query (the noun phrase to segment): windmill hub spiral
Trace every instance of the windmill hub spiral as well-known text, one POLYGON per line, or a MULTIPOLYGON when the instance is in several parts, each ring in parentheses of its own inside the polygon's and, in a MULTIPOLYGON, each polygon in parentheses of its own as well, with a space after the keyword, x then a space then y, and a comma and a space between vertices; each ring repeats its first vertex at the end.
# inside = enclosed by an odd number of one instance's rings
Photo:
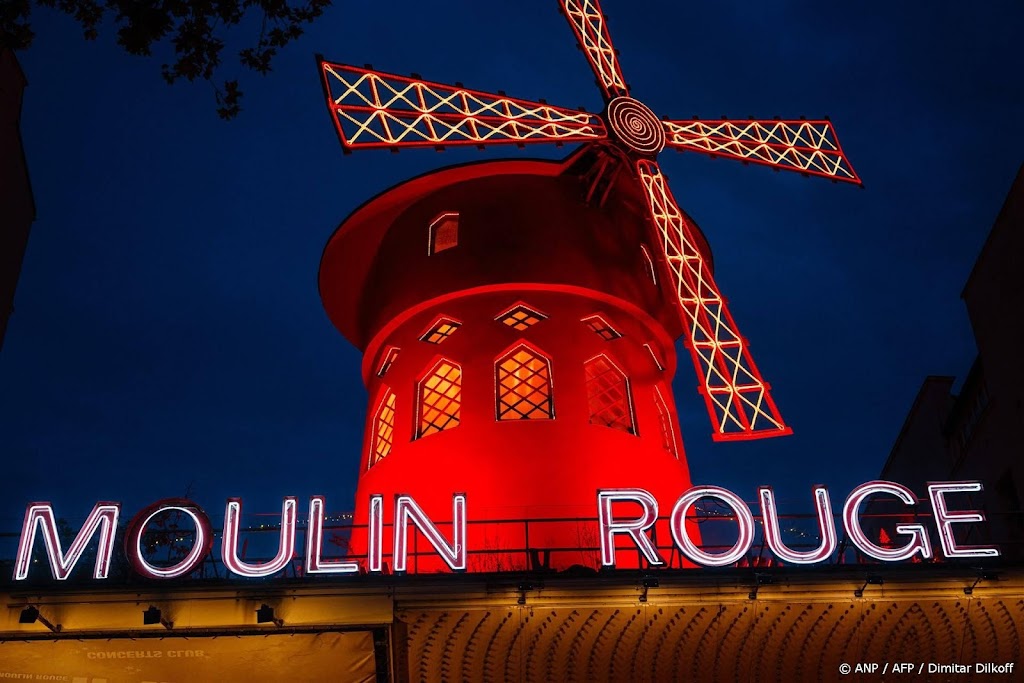
POLYGON ((618 140, 631 149, 645 155, 654 155, 661 151, 665 145, 666 139, 663 124, 653 112, 641 102, 628 96, 621 96, 610 100, 607 109, 607 116, 609 128, 618 140))

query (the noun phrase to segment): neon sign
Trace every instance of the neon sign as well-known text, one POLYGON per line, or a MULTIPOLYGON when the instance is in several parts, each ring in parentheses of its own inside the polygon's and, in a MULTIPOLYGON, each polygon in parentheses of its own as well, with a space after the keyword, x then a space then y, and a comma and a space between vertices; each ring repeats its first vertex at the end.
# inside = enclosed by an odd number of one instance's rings
MULTIPOLYGON (((141 510, 127 525, 124 550, 130 565, 141 576, 155 580, 179 578, 191 574, 212 553, 214 533, 208 516, 196 503, 183 499, 164 499, 141 510), (195 527, 191 548, 171 566, 156 566, 146 559, 142 539, 147 527, 160 515, 169 512, 185 515, 195 527)), ((689 488, 674 502, 668 520, 674 547, 696 565, 718 568, 735 564, 750 552, 756 533, 757 519, 741 497, 722 487, 708 485, 689 488), (686 525, 697 502, 705 499, 715 500, 731 512, 726 518, 737 525, 737 539, 730 548, 712 553, 694 541, 686 525)), ((62 545, 52 504, 39 502, 27 506, 14 566, 14 581, 29 579, 36 542, 40 539, 52 577, 59 581, 67 580, 97 535, 93 579, 108 578, 120 512, 120 503, 97 502, 66 552, 62 545)), ((616 567, 616 552, 628 549, 616 539, 627 540, 631 554, 639 551, 651 566, 666 565, 648 532, 659 521, 659 500, 641 487, 597 490, 597 513, 601 566, 616 567), (621 513, 623 504, 636 509, 629 515, 621 513)), ((470 540, 468 533, 467 496, 459 492, 452 497, 450 541, 411 495, 395 496, 391 553, 392 569, 398 573, 408 571, 409 533, 417 530, 451 571, 466 571, 470 540)), ((846 498, 841 511, 842 524, 852 545, 866 556, 882 562, 907 561, 919 555, 924 560, 934 556, 928 529, 921 523, 898 523, 894 529, 904 544, 886 548, 872 541, 862 527, 861 508, 871 496, 886 496, 909 507, 919 503, 910 488, 891 481, 870 481, 856 487, 846 498)), ((325 497, 316 495, 310 499, 305 552, 305 574, 334 574, 383 573, 385 540, 384 496, 374 494, 369 500, 366 561, 323 557, 325 497)), ((770 487, 761 486, 757 498, 765 544, 784 564, 807 565, 825 562, 837 552, 838 536, 828 490, 823 485, 812 488, 819 543, 811 550, 796 550, 783 543, 775 494, 770 487)), ((296 554, 298 506, 296 497, 283 498, 277 553, 265 562, 247 562, 240 557, 239 544, 242 503, 237 497, 227 500, 220 549, 223 565, 236 576, 256 578, 273 576, 286 568, 296 554)), ((927 495, 945 558, 999 557, 1000 550, 994 546, 963 545, 956 540, 954 525, 985 522, 981 511, 951 511, 946 495, 982 492, 982 483, 974 481, 929 482, 927 495)))

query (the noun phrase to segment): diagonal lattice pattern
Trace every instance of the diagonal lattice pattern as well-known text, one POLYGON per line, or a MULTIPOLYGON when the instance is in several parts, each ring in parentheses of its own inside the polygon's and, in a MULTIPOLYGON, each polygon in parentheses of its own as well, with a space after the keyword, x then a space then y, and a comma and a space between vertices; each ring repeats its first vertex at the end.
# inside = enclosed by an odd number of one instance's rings
POLYGON ((628 378, 604 356, 600 355, 586 362, 584 366, 590 423, 604 426, 631 434, 636 434, 633 415, 628 378))
POLYGON ((498 319, 507 326, 519 331, 523 331, 548 317, 524 305, 517 305, 499 316, 498 319))
POLYGON ((842 181, 860 183, 860 179, 843 153, 831 121, 733 120, 695 121, 663 121, 667 146, 682 150, 699 151, 713 155, 733 158, 748 162, 767 165, 786 170, 792 170, 842 181))
POLYGON ((375 427, 373 452, 369 465, 373 465, 389 455, 393 445, 395 424, 395 413, 396 395, 394 391, 388 389, 386 394, 382 400, 375 417, 375 427))
POLYGON ((651 216, 660 237, 674 291, 689 332, 687 342, 697 371, 703 383, 701 389, 714 423, 713 437, 717 440, 752 438, 788 434, 792 431, 784 425, 769 392, 756 367, 700 251, 695 245, 692 228, 678 207, 657 164, 643 159, 635 164, 645 190, 651 216))
POLYGON ((447 360, 440 360, 420 384, 420 417, 418 431, 419 438, 425 436, 458 426, 460 419, 462 380, 462 371, 460 366, 447 360))
POLYGON ((324 62, 321 67, 330 99, 329 104, 344 146, 348 148, 391 146, 416 146, 477 145, 502 143, 521 144, 536 142, 574 142, 606 138, 605 126, 598 115, 579 111, 406 77, 324 62))
POLYGON ((560 5, 573 29, 579 44, 585 53, 590 64, 607 99, 628 94, 628 90, 617 60, 617 56, 610 37, 605 17, 597 0, 561 0, 560 5))
POLYGON ((497 402, 497 416, 498 420, 550 419, 554 417, 551 384, 551 370, 549 360, 525 346, 519 346, 502 358, 496 364, 497 402))

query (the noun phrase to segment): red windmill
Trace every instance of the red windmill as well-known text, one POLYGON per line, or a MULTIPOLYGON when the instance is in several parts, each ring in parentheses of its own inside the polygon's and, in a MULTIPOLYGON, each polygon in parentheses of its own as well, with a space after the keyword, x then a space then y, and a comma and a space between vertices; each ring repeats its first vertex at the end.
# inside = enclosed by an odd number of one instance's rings
MULTIPOLYGON (((447 339, 464 323, 437 304, 459 292, 498 290, 520 293, 504 315, 491 313, 491 320, 520 316, 522 331, 551 314, 523 301, 523 293, 568 278, 570 239, 588 240, 596 233, 609 244, 594 246, 573 285, 593 291, 614 289, 618 300, 653 315, 661 325, 648 325, 637 335, 685 337, 714 429, 714 440, 754 439, 790 434, 713 278, 709 250, 700 229, 677 205, 655 158, 666 146, 860 184, 828 120, 662 120, 630 95, 597 0, 560 0, 560 8, 572 27, 601 87, 605 105, 601 115, 518 99, 373 70, 320 61, 327 102, 344 149, 424 147, 582 142, 583 146, 553 171, 541 162, 509 161, 449 169, 399 186, 361 207, 343 224, 326 249, 320 275, 321 296, 334 323, 365 353, 364 372, 372 399, 366 468, 398 448, 402 398, 379 382, 408 340, 447 339), (428 223, 428 256, 462 243, 460 220, 470 223, 474 208, 484 194, 490 198, 488 252, 476 251, 458 266, 463 278, 429 271, 381 231, 410 220, 428 223), (508 272, 489 280, 477 271, 480 258, 509 247, 545 215, 510 215, 527 203, 558 217, 558 230, 545 228, 536 237, 551 244, 545 271, 508 272), (642 251, 658 289, 655 302, 636 282, 619 283, 610 254, 642 251), (582 190, 585 209, 562 193, 522 178, 526 176, 573 176, 582 190), (395 331, 414 311, 429 311, 429 328, 395 336, 395 331), (421 284, 394 284, 414 272, 433 282, 450 279, 431 296, 421 284)), ((517 411, 520 418, 553 417, 550 359, 528 343, 518 355, 511 344, 506 365, 494 359, 497 422, 502 421, 502 392, 521 398, 543 384, 547 393, 525 397, 517 411), (526 389, 503 385, 503 373, 526 389)), ((429 372, 417 372, 412 441, 460 423, 460 414, 423 426, 423 414, 439 411, 422 403, 426 392, 439 406, 462 400, 462 376, 469 377, 470 367, 436 355, 429 372)), ((669 387, 663 381, 646 409, 632 397, 603 423, 636 435, 636 413, 646 411, 662 424, 662 441, 677 451, 667 423, 676 423, 669 387)), ((613 358, 600 367, 587 366, 587 377, 621 377, 603 381, 603 395, 629 393, 630 380, 613 358)), ((670 343, 636 345, 652 353, 660 370, 671 372, 675 356, 670 343)), ((604 317, 578 317, 598 334, 621 335, 604 317)), ((684 460, 683 472, 666 476, 669 487, 690 483, 684 460)), ((590 480, 580 486, 580 500, 594 498, 590 480)), ((575 440, 571 430, 559 438, 575 440)), ((593 424, 594 395, 589 396, 593 424)))

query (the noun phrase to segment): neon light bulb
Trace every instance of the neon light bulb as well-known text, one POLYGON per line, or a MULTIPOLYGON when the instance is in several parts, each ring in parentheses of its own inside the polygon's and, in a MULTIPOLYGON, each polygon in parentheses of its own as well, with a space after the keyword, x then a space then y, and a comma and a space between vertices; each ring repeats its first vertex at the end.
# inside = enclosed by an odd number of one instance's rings
POLYGON ((707 566, 726 566, 736 563, 746 555, 752 545, 754 534, 754 522, 752 514, 744 501, 734 493, 718 486, 701 486, 692 488, 683 494, 674 506, 670 520, 670 526, 674 541, 682 553, 695 562, 707 566), (732 548, 722 553, 708 553, 693 543, 688 534, 685 524, 687 514, 692 506, 702 498, 716 498, 727 504, 735 512, 739 531, 738 539, 732 548))
POLYGON ((910 488, 894 482, 876 480, 859 485, 850 493, 844 505, 843 515, 845 528, 851 541, 857 548, 870 557, 883 561, 895 561, 908 560, 918 553, 925 559, 933 557, 929 538, 925 527, 920 524, 901 524, 896 526, 896 532, 912 536, 911 540, 902 548, 884 548, 877 545, 868 538, 861 527, 859 516, 859 507, 869 496, 882 493, 892 495, 908 505, 915 505, 917 500, 910 488))
POLYGON ((229 498, 226 508, 222 545, 222 559, 229 571, 244 577, 255 578, 271 576, 283 570, 293 558, 296 530, 297 505, 295 497, 287 497, 283 499, 281 529, 278 553, 273 559, 263 563, 246 563, 238 557, 238 546, 241 509, 241 498, 229 498))
POLYGON ((25 580, 28 576, 37 527, 42 529, 44 545, 52 576, 57 580, 67 580, 94 535, 99 529, 100 535, 93 575, 94 579, 105 579, 108 575, 120 507, 118 503, 104 502, 96 503, 65 555, 62 547, 52 506, 47 502, 37 502, 27 507, 20 538, 15 565, 14 580, 25 580))
POLYGON ((630 537, 651 565, 660 565, 665 564, 650 539, 644 532, 656 522, 658 515, 658 503, 652 494, 642 488, 604 489, 598 491, 599 525, 602 566, 615 566, 615 534, 624 534, 630 537), (615 520, 612 511, 612 505, 617 502, 632 502, 641 506, 642 512, 640 516, 631 520, 615 520))
POLYGON ((828 559, 835 551, 838 545, 837 535, 828 492, 825 486, 815 486, 812 493, 815 503, 819 536, 821 540, 818 548, 808 551, 795 551, 786 546, 782 539, 779 516, 773 490, 766 485, 758 488, 758 494, 762 515, 765 539, 771 551, 781 560, 794 564, 814 564, 828 559))
POLYGON ((188 575, 201 563, 211 549, 213 540, 212 528, 208 517, 203 510, 193 503, 184 499, 167 499, 158 502, 139 512, 129 523, 126 534, 125 547, 130 562, 135 571, 146 578, 159 579, 170 579, 188 575), (178 512, 186 515, 191 519, 196 529, 194 543, 189 553, 176 564, 166 567, 152 565, 145 559, 142 544, 142 537, 148 524, 158 515, 167 512, 178 512))
POLYGON ((381 572, 383 568, 383 495, 370 495, 369 507, 368 528, 368 571, 373 572, 381 572))
POLYGON ((310 501, 308 525, 306 536, 306 555, 305 570, 307 574, 336 574, 359 573, 359 564, 354 561, 326 560, 322 558, 322 552, 325 498, 321 496, 313 496, 310 501))
POLYGON ((401 495, 396 498, 393 562, 395 572, 405 571, 407 564, 407 533, 410 521, 417 527, 449 567, 454 571, 465 570, 467 562, 467 555, 465 543, 466 533, 466 494, 454 494, 453 499, 452 543, 449 544, 415 501, 409 495, 401 495))
POLYGON ((998 548, 990 546, 958 546, 952 530, 952 523, 975 523, 985 521, 985 515, 980 511, 949 512, 944 496, 948 493, 967 493, 984 491, 981 482, 972 481, 929 483, 927 486, 943 551, 947 558, 966 557, 996 557, 1001 555, 998 548))

